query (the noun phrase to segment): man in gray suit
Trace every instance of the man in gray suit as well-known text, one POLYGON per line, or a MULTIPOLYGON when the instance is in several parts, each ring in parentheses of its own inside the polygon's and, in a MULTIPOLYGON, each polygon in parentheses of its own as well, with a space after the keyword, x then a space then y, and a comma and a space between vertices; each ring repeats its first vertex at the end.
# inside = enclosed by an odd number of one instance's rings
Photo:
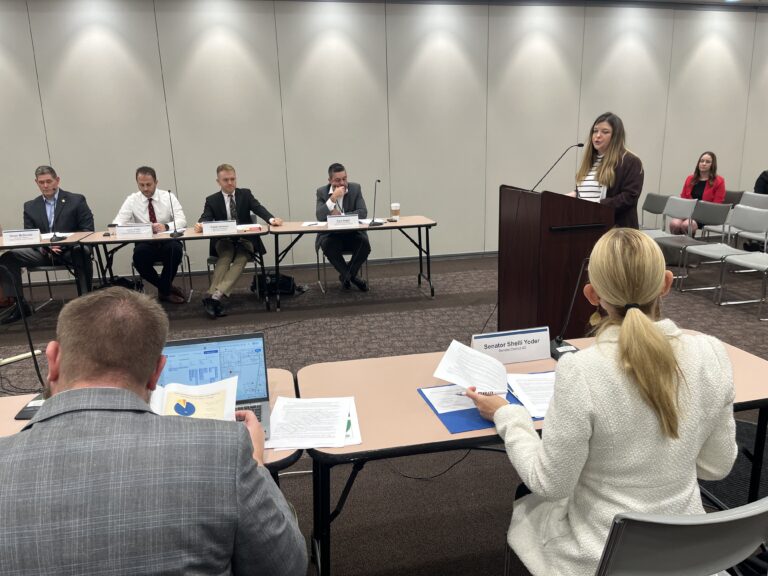
POLYGON ((46 402, 22 432, 0 440, 0 574, 71 575, 100 574, 237 574, 304 575, 307 564, 306 545, 288 505, 262 464, 264 433, 252 412, 237 412, 240 423, 155 415, 146 404, 166 362, 161 353, 167 335, 168 319, 160 305, 146 296, 120 288, 110 288, 70 301, 59 314, 56 339, 46 349, 49 366, 46 402))
MULTIPOLYGON (((327 258, 339 273, 339 279, 344 289, 349 289, 353 283, 360 291, 368 291, 367 283, 357 275, 359 270, 366 260, 371 250, 367 234, 362 230, 318 234, 316 241, 316 250, 321 248, 327 258), (352 254, 348 265, 344 258, 345 253, 352 254)), ((367 218, 367 209, 362 194, 361 187, 358 183, 348 182, 345 166, 335 162, 328 169, 328 184, 316 189, 316 220, 327 221, 328 215, 348 215, 357 214, 360 219, 367 218)))

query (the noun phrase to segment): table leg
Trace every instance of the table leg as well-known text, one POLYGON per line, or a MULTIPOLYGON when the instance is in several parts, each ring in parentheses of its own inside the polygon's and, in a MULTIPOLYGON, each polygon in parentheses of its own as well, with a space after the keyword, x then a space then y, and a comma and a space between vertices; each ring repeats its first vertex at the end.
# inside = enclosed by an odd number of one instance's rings
POLYGON ((279 267, 280 263, 279 242, 279 234, 274 234, 275 265, 275 281, 278 288, 276 291, 276 311, 280 312, 280 293, 279 289, 280 283, 280 278, 279 267))
POLYGON ((423 260, 422 237, 422 229, 420 226, 417 230, 418 234, 418 245, 419 267, 419 274, 417 279, 419 287, 421 286, 423 274, 423 260))
POLYGON ((426 249, 427 271, 427 279, 430 287, 431 297, 434 298, 435 292, 431 277, 431 260, 430 237, 430 229, 428 226, 426 229, 426 249))
POLYGON ((768 429, 768 408, 762 406, 758 412, 758 421, 756 430, 756 434, 752 458, 752 464, 749 487, 748 500, 750 502, 756 501, 759 496, 760 481, 762 473, 763 457, 766 440, 766 433, 768 429))
POLYGON ((313 532, 311 540, 312 554, 312 559, 316 566, 318 575, 323 576, 330 574, 330 525, 331 521, 330 504, 330 467, 313 459, 313 532))

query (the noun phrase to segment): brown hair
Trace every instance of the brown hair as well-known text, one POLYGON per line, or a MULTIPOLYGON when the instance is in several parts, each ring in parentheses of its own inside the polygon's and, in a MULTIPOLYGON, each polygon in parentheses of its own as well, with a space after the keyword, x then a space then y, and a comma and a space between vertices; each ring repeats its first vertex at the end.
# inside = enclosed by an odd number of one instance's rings
POLYGON ((615 180, 615 169, 627 151, 625 144, 625 132, 623 123, 620 117, 610 112, 606 112, 597 117, 594 121, 587 137, 587 148, 576 176, 577 185, 587 176, 597 157, 597 152, 592 143, 592 134, 597 124, 604 122, 608 123, 612 129, 611 139, 596 175, 599 184, 611 187, 615 180))
POLYGON ((225 163, 219 165, 216 169, 216 173, 217 177, 223 171, 227 171, 236 172, 234 167, 232 165, 225 163))
POLYGON ((699 164, 701 159, 704 155, 709 155, 712 161, 709 174, 708 181, 710 185, 714 184, 715 180, 717 176, 717 160, 716 156, 714 152, 708 151, 704 151, 699 157, 697 161, 696 166, 694 172, 694 179, 692 183, 692 187, 700 179, 701 173, 699 168, 699 164))
POLYGON ((659 302, 666 270, 664 257, 657 243, 641 232, 627 228, 614 228, 605 234, 594 246, 589 260, 589 279, 600 298, 614 308, 616 313, 604 317, 598 329, 598 335, 610 325, 619 325, 619 360, 624 370, 634 382, 642 398, 656 412, 663 435, 677 439, 679 424, 678 401, 678 385, 682 377, 670 340, 653 324, 659 315, 659 302))
POLYGON ((155 369, 168 333, 168 317, 158 302, 142 294, 122 288, 113 287, 94 292, 71 301, 64 306, 58 318, 56 338, 60 345, 61 361, 59 382, 64 390, 80 380, 107 380, 131 386, 144 386, 155 369))

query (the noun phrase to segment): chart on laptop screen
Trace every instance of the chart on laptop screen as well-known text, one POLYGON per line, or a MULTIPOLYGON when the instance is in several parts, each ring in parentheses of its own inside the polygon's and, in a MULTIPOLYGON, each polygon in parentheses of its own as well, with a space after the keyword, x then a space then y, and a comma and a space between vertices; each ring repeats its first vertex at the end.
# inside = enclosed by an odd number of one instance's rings
POLYGON ((247 338, 221 341, 183 343, 167 345, 162 352, 168 358, 158 384, 162 386, 171 383, 178 383, 192 385, 207 384, 236 375, 238 375, 237 401, 267 397, 264 342, 262 338, 247 338))

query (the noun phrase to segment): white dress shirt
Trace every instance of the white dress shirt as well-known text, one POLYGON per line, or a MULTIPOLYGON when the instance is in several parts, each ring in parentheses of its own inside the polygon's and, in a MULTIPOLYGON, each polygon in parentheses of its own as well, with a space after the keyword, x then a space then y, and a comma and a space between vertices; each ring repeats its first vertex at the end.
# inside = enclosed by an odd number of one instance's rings
POLYGON ((330 187, 328 194, 330 198, 326 201, 326 205, 330 213, 335 209, 338 209, 343 216, 345 213, 343 209, 343 199, 347 192, 346 187, 344 193, 338 202, 334 202, 330 197, 334 190, 333 186, 330 187))
MULTIPOLYGON (((170 229, 174 229, 174 218, 176 229, 186 228, 186 219, 181 205, 177 197, 172 193, 166 190, 156 189, 152 197, 153 206, 158 223, 167 224, 170 229), (171 201, 173 205, 173 219, 171 211, 171 201)), ((128 196, 121 207, 113 222, 119 225, 126 225, 134 223, 150 223, 148 207, 148 199, 142 192, 138 191, 128 196)))

